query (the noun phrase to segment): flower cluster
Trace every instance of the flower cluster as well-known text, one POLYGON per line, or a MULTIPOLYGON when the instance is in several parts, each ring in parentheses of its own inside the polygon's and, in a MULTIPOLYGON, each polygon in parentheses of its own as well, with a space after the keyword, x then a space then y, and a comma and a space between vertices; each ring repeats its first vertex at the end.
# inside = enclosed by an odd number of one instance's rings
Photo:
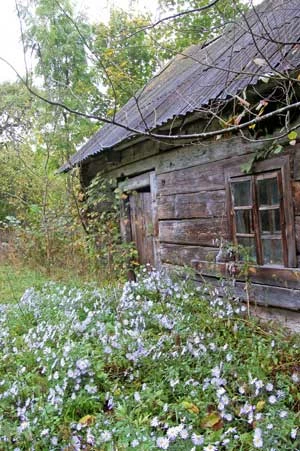
POLYGON ((243 306, 224 294, 224 289, 191 287, 186 281, 175 281, 156 271, 143 270, 135 282, 129 282, 121 289, 88 286, 78 289, 48 283, 40 290, 28 289, 18 304, 1 306, 0 327, 1 360, 0 377, 0 449, 16 451, 25 450, 133 450, 147 451, 163 449, 178 451, 265 450, 263 451, 299 450, 297 403, 300 380, 299 367, 295 362, 300 348, 295 336, 281 341, 274 331, 256 332, 255 320, 242 321, 243 306))

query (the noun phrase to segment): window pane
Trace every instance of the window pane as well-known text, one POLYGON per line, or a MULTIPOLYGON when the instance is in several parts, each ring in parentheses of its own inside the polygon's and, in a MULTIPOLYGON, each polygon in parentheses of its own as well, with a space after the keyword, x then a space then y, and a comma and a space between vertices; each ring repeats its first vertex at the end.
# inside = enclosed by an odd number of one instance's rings
POLYGON ((280 211, 279 209, 275 209, 273 210, 260 210, 260 223, 261 233, 265 233, 272 234, 277 233, 281 231, 280 220, 280 211))
POLYGON ((241 245, 246 248, 245 251, 250 254, 248 255, 251 257, 256 261, 256 254, 255 243, 254 238, 250 237, 237 237, 238 243, 240 245, 241 245))
POLYGON ((236 182, 232 183, 232 190, 234 202, 235 207, 236 206, 248 206, 252 204, 251 199, 251 187, 250 180, 246 180, 244 181, 236 182))
POLYGON ((270 205, 279 204, 280 202, 280 198, 277 179, 276 177, 272 178, 268 178, 261 180, 257 180, 258 186, 259 204, 262 205, 270 205))
POLYGON ((248 234, 253 232, 252 212, 249 208, 249 210, 235 210, 236 222, 236 229, 237 233, 246 233, 248 234))
POLYGON ((264 260, 264 264, 283 264, 283 259, 282 244, 281 240, 271 239, 263 239, 262 242, 264 260))

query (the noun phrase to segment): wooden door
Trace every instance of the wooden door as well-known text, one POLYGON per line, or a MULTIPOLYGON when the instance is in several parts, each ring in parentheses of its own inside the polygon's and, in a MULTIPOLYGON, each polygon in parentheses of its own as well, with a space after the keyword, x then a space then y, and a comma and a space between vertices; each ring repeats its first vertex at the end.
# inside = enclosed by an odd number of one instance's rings
POLYGON ((137 248, 139 261, 140 264, 146 264, 148 263, 155 267, 154 234, 153 214, 152 205, 152 196, 150 191, 150 187, 145 187, 145 188, 134 192, 129 196, 130 216, 131 229, 132 239, 135 243, 137 248))

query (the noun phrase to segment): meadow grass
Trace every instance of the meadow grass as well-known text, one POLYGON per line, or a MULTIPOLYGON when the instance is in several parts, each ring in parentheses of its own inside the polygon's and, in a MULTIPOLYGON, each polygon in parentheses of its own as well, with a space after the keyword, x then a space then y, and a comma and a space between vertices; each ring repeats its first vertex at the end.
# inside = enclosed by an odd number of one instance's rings
POLYGON ((28 287, 32 287, 41 288, 43 284, 47 281, 47 278, 42 272, 16 263, 11 262, 9 263, 0 263, 0 303, 6 303, 17 302, 21 297, 24 292, 28 287))
MULTIPOLYGON (((44 281, 28 273, 27 280, 36 281, 36 288, 27 288, 20 301, 11 303, 8 291, 7 302, 1 304, 0 327, 0 449, 11 451, 85 450, 94 451, 121 451, 130 450, 149 451, 163 449, 174 451, 250 451, 258 449, 266 451, 299 451, 300 363, 300 337, 246 316, 246 308, 232 297, 230 284, 222 282, 219 288, 195 287, 187 281, 175 281, 157 272, 142 271, 136 282, 126 283, 123 288, 84 285, 77 287, 50 282, 40 285, 44 281)), ((24 281, 20 278, 18 289, 27 281, 24 274, 24 281)))

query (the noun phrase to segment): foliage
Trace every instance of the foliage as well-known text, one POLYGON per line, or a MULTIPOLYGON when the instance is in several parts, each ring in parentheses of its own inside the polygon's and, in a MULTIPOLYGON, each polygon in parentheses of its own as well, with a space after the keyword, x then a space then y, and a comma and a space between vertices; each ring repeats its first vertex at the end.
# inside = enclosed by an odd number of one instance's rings
MULTIPOLYGON (((245 10, 246 6, 241 0, 235 0, 234 2, 226 0, 220 0, 215 6, 204 11, 196 12, 178 17, 175 20, 167 21, 155 31, 155 38, 161 43, 163 58, 167 59, 182 51, 190 45, 195 44, 203 43, 215 38, 221 34, 223 27, 231 21, 237 19, 241 11, 245 10)), ((206 6, 209 2, 205 0, 160 0, 160 6, 162 11, 168 16, 186 11, 192 10, 206 6)))
POLYGON ((12 83, 6 82, 1 84, 0 85, 0 149, 4 147, 5 144, 13 140, 18 143, 27 131, 31 128, 33 119, 32 104, 35 101, 30 97, 28 92, 24 86, 20 83, 12 83))
POLYGON ((120 207, 124 194, 116 187, 116 182, 112 179, 110 180, 98 175, 90 184, 86 193, 86 226, 91 244, 95 252, 98 264, 107 280, 115 277, 115 275, 124 276, 130 268, 131 262, 136 261, 137 253, 133 243, 127 243, 122 240, 120 229, 120 207))
POLYGON ((1 306, 1 367, 0 406, 1 424, 0 441, 2 449, 13 450, 76 450, 84 449, 110 451, 170 449, 175 451, 207 451, 296 450, 299 442, 299 337, 287 335, 284 331, 260 324, 254 319, 245 319, 242 314, 244 308, 236 301, 220 296, 220 292, 226 295, 227 287, 200 290, 189 286, 188 281, 176 282, 158 273, 144 270, 136 282, 127 283, 122 291, 88 286, 77 289, 48 283, 40 290, 28 289, 18 304, 1 306))
POLYGON ((98 58, 97 68, 102 72, 102 80, 107 89, 107 94, 111 100, 111 105, 110 114, 114 113, 115 109, 123 105, 130 98, 150 79, 157 67, 156 50, 149 34, 141 30, 148 24, 150 19, 149 15, 135 14, 119 9, 112 9, 108 24, 100 23, 95 26, 95 40, 94 51, 98 58))

